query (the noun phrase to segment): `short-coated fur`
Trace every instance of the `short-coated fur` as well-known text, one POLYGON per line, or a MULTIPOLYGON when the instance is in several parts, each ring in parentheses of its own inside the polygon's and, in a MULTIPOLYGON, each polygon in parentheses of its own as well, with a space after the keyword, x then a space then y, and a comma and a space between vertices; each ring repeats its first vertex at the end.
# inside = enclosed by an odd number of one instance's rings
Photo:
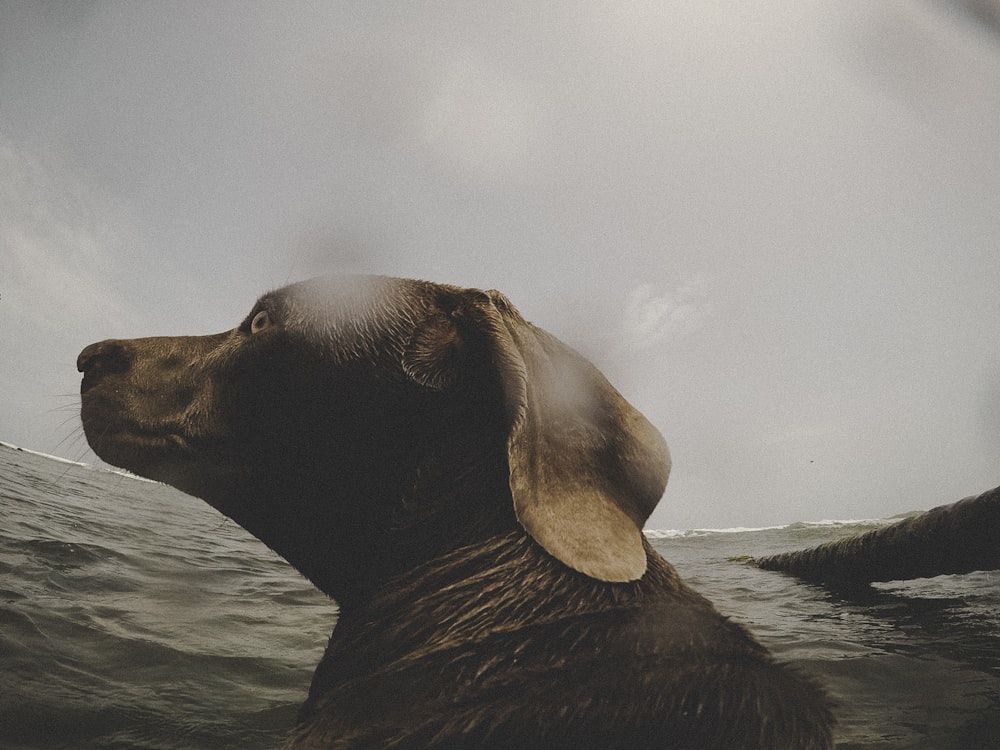
POLYGON ((80 352, 82 419, 90 445, 107 461, 201 497, 272 547, 340 605, 340 615, 288 744, 289 748, 704 748, 798 750, 829 748, 831 719, 823 693, 808 679, 780 664, 741 626, 723 617, 647 544, 640 529, 663 492, 671 460, 660 434, 579 354, 525 320, 500 293, 383 277, 313 279, 264 295, 239 327, 217 335, 103 341, 80 352))

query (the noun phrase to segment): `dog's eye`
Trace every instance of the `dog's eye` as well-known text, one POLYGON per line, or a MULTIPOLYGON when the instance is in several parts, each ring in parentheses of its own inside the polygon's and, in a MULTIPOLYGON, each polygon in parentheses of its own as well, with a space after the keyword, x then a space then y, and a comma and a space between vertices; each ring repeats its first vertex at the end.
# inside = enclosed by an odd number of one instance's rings
POLYGON ((253 335, 271 326, 270 316, 266 310, 260 310, 253 318, 250 325, 250 331, 253 335))

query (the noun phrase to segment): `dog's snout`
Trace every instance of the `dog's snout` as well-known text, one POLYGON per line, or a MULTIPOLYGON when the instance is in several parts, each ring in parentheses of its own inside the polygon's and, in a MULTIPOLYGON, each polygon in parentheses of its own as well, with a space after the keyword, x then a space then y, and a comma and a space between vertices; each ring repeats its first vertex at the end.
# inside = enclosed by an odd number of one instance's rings
POLYGON ((82 350, 77 359, 77 368, 79 372, 87 374, 99 374, 115 372, 125 372, 130 366, 130 357, 123 343, 115 340, 106 340, 88 346, 82 350))

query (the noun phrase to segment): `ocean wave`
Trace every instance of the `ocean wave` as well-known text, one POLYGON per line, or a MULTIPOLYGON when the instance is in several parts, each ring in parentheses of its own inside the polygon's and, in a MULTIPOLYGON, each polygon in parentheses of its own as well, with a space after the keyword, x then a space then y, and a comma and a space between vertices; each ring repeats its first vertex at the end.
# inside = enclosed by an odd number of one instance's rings
POLYGON ((61 463, 85 467, 90 465, 85 463, 68 459, 58 456, 28 449, 4 441, 0 441, 0 446, 12 450, 43 457, 61 463))
POLYGON ((643 534, 650 539, 663 539, 701 537, 719 534, 733 534, 775 531, 812 529, 863 528, 873 528, 886 525, 899 518, 892 519, 845 519, 839 520, 827 519, 815 521, 798 521, 787 524, 761 527, 737 527, 715 528, 677 529, 644 529, 643 534))
POLYGON ((45 458, 59 463, 82 467, 91 470, 106 473, 115 474, 142 482, 161 484, 160 482, 142 477, 121 468, 105 465, 77 461, 54 455, 21 447, 4 441, 0 441, 0 447, 45 458))
MULTIPOLYGON (((162 485, 130 482, 101 467, 54 465, 26 453, 0 448, 0 494, 5 512, 0 525, 0 709, 4 731, 0 745, 30 750, 64 747, 209 750, 276 747, 294 720, 337 615, 336 605, 259 542, 205 504, 162 485)), ((794 579, 732 562, 736 559, 808 547, 899 519, 805 521, 776 526, 649 530, 645 533, 682 576, 736 621, 748 624, 776 654, 827 685, 838 700, 838 745, 855 748, 942 748, 992 747, 1000 733, 1000 604, 995 571, 878 585, 861 601, 829 595, 794 579)))

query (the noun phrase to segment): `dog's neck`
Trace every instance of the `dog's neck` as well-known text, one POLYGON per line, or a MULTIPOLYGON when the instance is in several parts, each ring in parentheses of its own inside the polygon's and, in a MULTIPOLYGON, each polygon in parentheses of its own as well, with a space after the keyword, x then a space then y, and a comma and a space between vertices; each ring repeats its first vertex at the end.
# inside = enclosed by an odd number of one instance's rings
POLYGON ((328 435, 319 434, 287 445, 279 440, 266 440, 256 463, 230 481, 219 482, 222 491, 207 500, 273 549, 346 611, 366 600, 388 580, 460 548, 517 529, 510 489, 506 439, 494 407, 459 403, 435 409, 436 401, 411 414, 390 401, 379 420, 366 420, 362 414, 328 435))
MULTIPOLYGON (((505 449, 501 439, 461 433, 428 440, 430 447, 414 456, 399 456, 396 463, 370 469, 367 473, 355 472, 352 485, 336 474, 332 482, 303 488, 308 493, 267 507, 303 508, 258 525, 276 542, 272 546, 347 612, 359 606, 370 607, 376 592, 385 588, 387 580, 406 579, 408 572, 445 558, 465 546, 474 548, 491 538, 520 530, 513 511, 505 449)), ((272 543, 253 528, 251 532, 272 543)))
POLYGON ((300 718, 307 719, 330 691, 344 694, 380 675, 388 676, 421 665, 470 659, 470 670, 482 668, 474 663, 478 654, 491 651, 483 642, 500 638, 529 639, 533 633, 619 612, 665 590, 686 590, 673 568, 647 546, 649 569, 640 581, 612 584, 598 581, 572 570, 550 556, 520 529, 460 549, 392 578, 365 600, 343 608, 323 659, 314 676, 310 696, 300 718))

